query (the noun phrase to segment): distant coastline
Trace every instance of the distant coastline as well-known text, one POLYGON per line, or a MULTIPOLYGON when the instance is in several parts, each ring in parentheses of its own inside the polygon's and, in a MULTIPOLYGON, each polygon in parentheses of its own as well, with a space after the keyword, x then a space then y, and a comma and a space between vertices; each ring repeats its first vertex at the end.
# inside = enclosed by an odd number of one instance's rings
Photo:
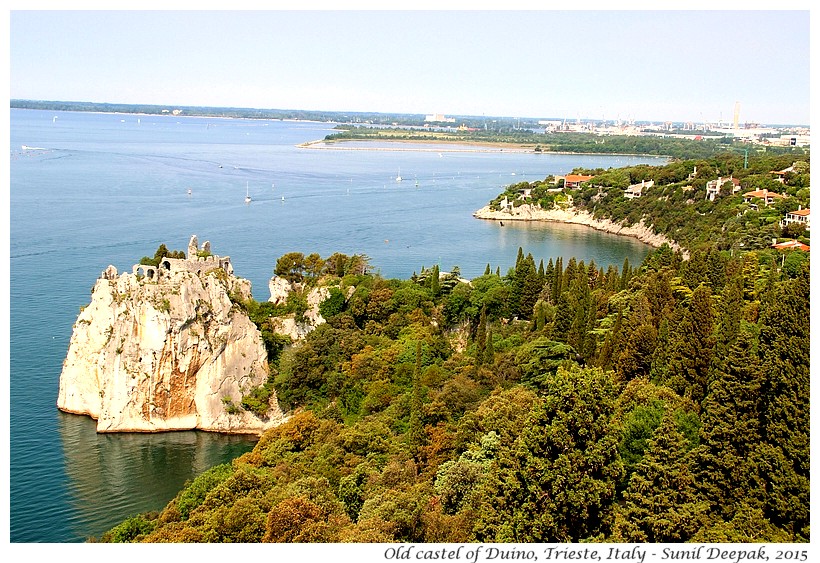
POLYGON ((497 143, 477 141, 467 141, 461 140, 457 141, 409 140, 405 139, 389 140, 332 140, 320 139, 296 145, 300 148, 320 149, 329 150, 368 151, 405 151, 428 152, 481 152, 538 153, 532 149, 524 146, 507 143, 497 143), (340 146, 344 145, 352 145, 358 143, 376 143, 386 145, 397 145, 395 146, 340 146), (406 145, 436 145, 428 147, 418 147, 412 148, 406 145), (457 146, 467 146, 476 148, 454 148, 457 146))
POLYGON ((527 153, 532 154, 610 156, 672 158, 671 156, 639 153, 625 153, 566 151, 545 150, 537 151, 529 145, 502 142, 474 141, 461 139, 452 141, 423 139, 330 139, 318 139, 295 145, 299 148, 327 150, 368 151, 446 152, 475 153, 527 153), (343 144, 355 144, 357 143, 377 143, 385 145, 398 145, 396 146, 339 146, 343 144), (418 147, 413 148, 400 145, 436 145, 428 147, 418 147), (452 148, 455 146, 467 146, 476 148, 452 148))

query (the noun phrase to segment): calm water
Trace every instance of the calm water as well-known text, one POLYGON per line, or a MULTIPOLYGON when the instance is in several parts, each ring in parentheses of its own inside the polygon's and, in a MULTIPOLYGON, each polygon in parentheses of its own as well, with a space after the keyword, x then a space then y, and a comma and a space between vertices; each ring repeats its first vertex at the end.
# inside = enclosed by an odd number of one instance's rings
POLYGON ((619 167, 640 162, 659 163, 660 159, 633 157, 401 151, 344 151, 296 148, 296 144, 324 137, 332 128, 327 124, 10 110, 10 538, 12 542, 73 542, 96 536, 136 512, 161 509, 186 480, 253 447, 252 439, 191 432, 149 435, 97 435, 90 418, 59 413, 55 407, 61 366, 79 308, 88 303, 94 281, 109 263, 124 271, 163 242, 173 249, 185 249, 191 233, 211 242, 214 253, 231 256, 237 274, 252 280, 256 300, 268 299, 267 283, 278 257, 287 252, 366 254, 383 276, 407 278, 424 266, 459 267, 466 278, 481 275, 488 263, 504 272, 514 264, 519 245, 539 259, 573 256, 602 265, 640 262, 650 248, 634 240, 568 225, 496 224, 470 216, 509 184, 569 172, 575 167, 619 167), (254 202, 243 204, 246 188, 254 202))

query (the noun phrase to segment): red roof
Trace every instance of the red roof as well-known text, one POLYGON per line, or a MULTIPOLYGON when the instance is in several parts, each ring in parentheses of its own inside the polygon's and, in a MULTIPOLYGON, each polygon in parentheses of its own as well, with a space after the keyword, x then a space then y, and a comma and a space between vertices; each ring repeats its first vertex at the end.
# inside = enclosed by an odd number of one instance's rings
POLYGON ((780 198, 786 198, 783 195, 773 192, 766 190, 757 190, 743 194, 744 198, 758 197, 759 198, 769 197, 780 198))
POLYGON ((772 247, 779 250, 791 250, 796 249, 804 251, 809 251, 810 247, 796 240, 792 240, 781 243, 773 244, 772 247))
POLYGON ((582 182, 587 181, 593 178, 595 176, 575 175, 571 175, 573 174, 565 176, 565 182, 582 182))
POLYGON ((803 210, 799 210, 788 212, 789 215, 804 216, 809 216, 810 214, 810 209, 801 209, 803 210))

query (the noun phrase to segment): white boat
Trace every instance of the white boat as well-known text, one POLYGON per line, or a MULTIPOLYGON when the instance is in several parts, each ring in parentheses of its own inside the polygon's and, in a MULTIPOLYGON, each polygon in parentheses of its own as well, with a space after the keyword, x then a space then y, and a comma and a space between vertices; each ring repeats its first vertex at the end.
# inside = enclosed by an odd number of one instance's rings
POLYGON ((251 202, 252 200, 250 196, 249 195, 249 189, 247 181, 246 183, 246 190, 245 203, 247 204, 251 202))
POLYGON ((396 178, 396 182, 401 182, 402 180, 402 178, 400 172, 400 167, 399 170, 398 174, 396 178))

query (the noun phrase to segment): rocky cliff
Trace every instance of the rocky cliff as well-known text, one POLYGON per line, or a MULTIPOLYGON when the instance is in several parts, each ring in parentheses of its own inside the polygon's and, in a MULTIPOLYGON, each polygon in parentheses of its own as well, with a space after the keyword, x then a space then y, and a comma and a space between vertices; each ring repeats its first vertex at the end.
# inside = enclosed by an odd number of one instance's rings
POLYGON ((275 317, 271 319, 272 328, 276 333, 288 336, 295 342, 302 339, 318 326, 326 322, 319 310, 320 304, 330 296, 329 286, 314 287, 306 290, 298 283, 292 283, 279 276, 274 275, 269 282, 269 288, 271 295, 269 301, 279 305, 285 303, 293 292, 305 293, 307 309, 298 321, 294 314, 281 317, 275 317))
POLYGON ((557 208, 546 210, 536 205, 524 204, 517 207, 512 207, 502 210, 493 210, 487 205, 474 213, 474 217, 481 219, 508 221, 550 221, 584 225, 604 232, 633 237, 652 246, 657 247, 667 244, 674 250, 681 252, 684 257, 688 258, 689 253, 676 242, 663 235, 656 233, 651 226, 645 225, 642 221, 634 225, 628 226, 606 219, 595 219, 592 214, 572 208, 564 209, 557 208))
POLYGON ((64 411, 88 415, 96 419, 98 432, 138 431, 143 432, 195 429, 231 433, 259 433, 281 422, 284 417, 273 394, 267 416, 260 418, 240 408, 242 395, 266 382, 268 377, 266 352, 258 329, 242 310, 231 301, 231 296, 245 298, 250 297, 250 282, 233 276, 229 258, 214 256, 201 250, 198 258, 195 236, 190 245, 187 259, 163 259, 157 267, 135 265, 133 273, 117 275, 116 269, 111 265, 95 283, 90 304, 82 310, 75 325, 60 379, 57 407, 64 411))

